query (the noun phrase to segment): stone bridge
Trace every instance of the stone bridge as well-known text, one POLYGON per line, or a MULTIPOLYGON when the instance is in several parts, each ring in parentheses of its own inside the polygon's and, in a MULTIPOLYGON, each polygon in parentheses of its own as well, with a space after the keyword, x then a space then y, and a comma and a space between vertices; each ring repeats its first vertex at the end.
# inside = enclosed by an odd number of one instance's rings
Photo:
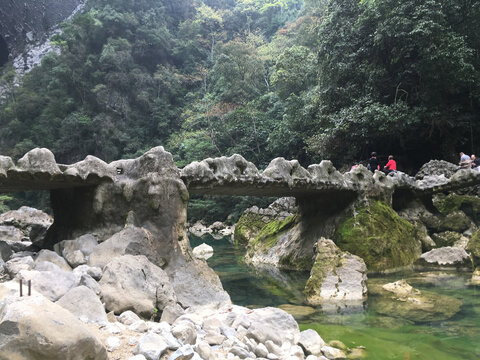
MULTIPOLYGON (((236 154, 229 157, 209 158, 199 162, 194 162, 174 172, 174 177, 183 181, 190 194, 261 196, 283 197, 290 196, 301 198, 343 194, 357 195, 364 192, 371 196, 378 194, 391 195, 397 191, 408 191, 418 195, 426 195, 468 187, 480 184, 480 173, 472 170, 460 170, 448 178, 443 175, 427 176, 419 180, 400 172, 387 176, 378 171, 373 174, 362 165, 349 172, 341 174, 328 159, 304 169, 297 160, 273 159, 264 171, 259 171, 254 164, 245 160, 242 156, 236 154)), ((101 184, 120 182, 132 177, 132 164, 138 164, 138 160, 120 160, 108 164, 94 156, 87 156, 83 161, 70 165, 57 164, 54 155, 47 149, 33 149, 15 163, 8 157, 0 155, 0 192, 13 192, 31 190, 49 190, 70 189, 97 186, 101 184)), ((143 158, 151 158, 153 153, 169 154, 160 147, 150 150, 143 158)), ((142 170, 135 168, 134 172, 137 176, 142 170)), ((174 167, 173 161, 169 161, 169 169, 174 167)), ((159 176, 163 175, 163 168, 157 171, 159 176)))

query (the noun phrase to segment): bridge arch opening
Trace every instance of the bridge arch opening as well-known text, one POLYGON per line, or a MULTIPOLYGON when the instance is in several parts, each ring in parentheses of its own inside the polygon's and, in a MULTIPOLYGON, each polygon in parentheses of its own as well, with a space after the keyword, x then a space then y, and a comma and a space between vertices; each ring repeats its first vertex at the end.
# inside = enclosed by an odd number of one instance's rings
POLYGON ((0 36, 0 67, 4 65, 8 62, 9 56, 9 51, 8 46, 6 42, 2 36, 0 36))

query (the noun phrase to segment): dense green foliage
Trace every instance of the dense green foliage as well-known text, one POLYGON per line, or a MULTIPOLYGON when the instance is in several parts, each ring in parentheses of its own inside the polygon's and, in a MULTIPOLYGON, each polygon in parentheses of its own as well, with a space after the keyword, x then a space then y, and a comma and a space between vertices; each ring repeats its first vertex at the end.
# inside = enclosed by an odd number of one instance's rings
POLYGON ((402 2, 386 0, 206 0, 195 2, 184 0, 88 0, 85 11, 63 26, 63 33, 53 39, 62 50, 61 55, 49 54, 38 67, 23 78, 21 86, 15 87, 13 70, 5 65, 0 82, 6 93, 0 104, 0 153, 18 158, 35 146, 51 148, 59 162, 71 163, 91 154, 107 160, 138 155, 152 146, 161 145, 174 154, 178 166, 211 156, 240 154, 261 168, 275 157, 298 158, 304 165, 328 157, 338 166, 364 159, 374 150, 385 156, 391 153, 396 155, 401 169, 414 168, 433 157, 456 161, 456 151, 474 152, 479 150, 480 122, 480 0, 406 0, 402 2))

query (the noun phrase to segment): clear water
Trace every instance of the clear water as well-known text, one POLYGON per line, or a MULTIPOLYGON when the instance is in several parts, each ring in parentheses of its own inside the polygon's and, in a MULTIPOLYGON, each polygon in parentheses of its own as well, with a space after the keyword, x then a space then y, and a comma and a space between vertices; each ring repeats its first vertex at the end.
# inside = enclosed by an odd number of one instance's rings
MULTIPOLYGON (((421 359, 426 360, 461 360, 480 359, 480 288, 468 284, 472 274, 451 272, 447 273, 417 273, 412 272, 382 276, 380 280, 387 282, 395 281, 404 278, 413 287, 455 297, 463 302, 461 310, 452 319, 431 323, 414 323, 405 319, 384 316, 373 312, 375 297, 370 297, 363 309, 324 309, 318 308, 310 315, 296 316, 301 329, 314 328, 326 341, 340 340, 350 347, 365 346, 367 350, 367 359, 378 360, 398 359, 403 360, 421 359)), ((192 248, 204 242, 214 247, 214 255, 207 261, 220 277, 224 288, 230 295, 234 304, 251 307, 278 306, 283 304, 304 305, 303 289, 309 273, 289 272, 279 272, 253 269, 242 263, 243 249, 237 249, 226 239, 216 240, 207 235, 200 238, 190 236, 192 248)), ((370 281, 379 281, 373 277, 370 281)))

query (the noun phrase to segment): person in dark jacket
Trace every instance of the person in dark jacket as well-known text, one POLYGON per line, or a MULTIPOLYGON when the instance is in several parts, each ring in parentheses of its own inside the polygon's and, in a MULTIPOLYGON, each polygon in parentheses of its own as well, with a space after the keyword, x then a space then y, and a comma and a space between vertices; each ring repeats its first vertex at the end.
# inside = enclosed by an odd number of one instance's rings
POLYGON ((371 154, 371 158, 369 159, 367 168, 374 173, 376 169, 377 170, 380 170, 380 166, 377 158, 377 154, 376 152, 372 152, 371 154))

